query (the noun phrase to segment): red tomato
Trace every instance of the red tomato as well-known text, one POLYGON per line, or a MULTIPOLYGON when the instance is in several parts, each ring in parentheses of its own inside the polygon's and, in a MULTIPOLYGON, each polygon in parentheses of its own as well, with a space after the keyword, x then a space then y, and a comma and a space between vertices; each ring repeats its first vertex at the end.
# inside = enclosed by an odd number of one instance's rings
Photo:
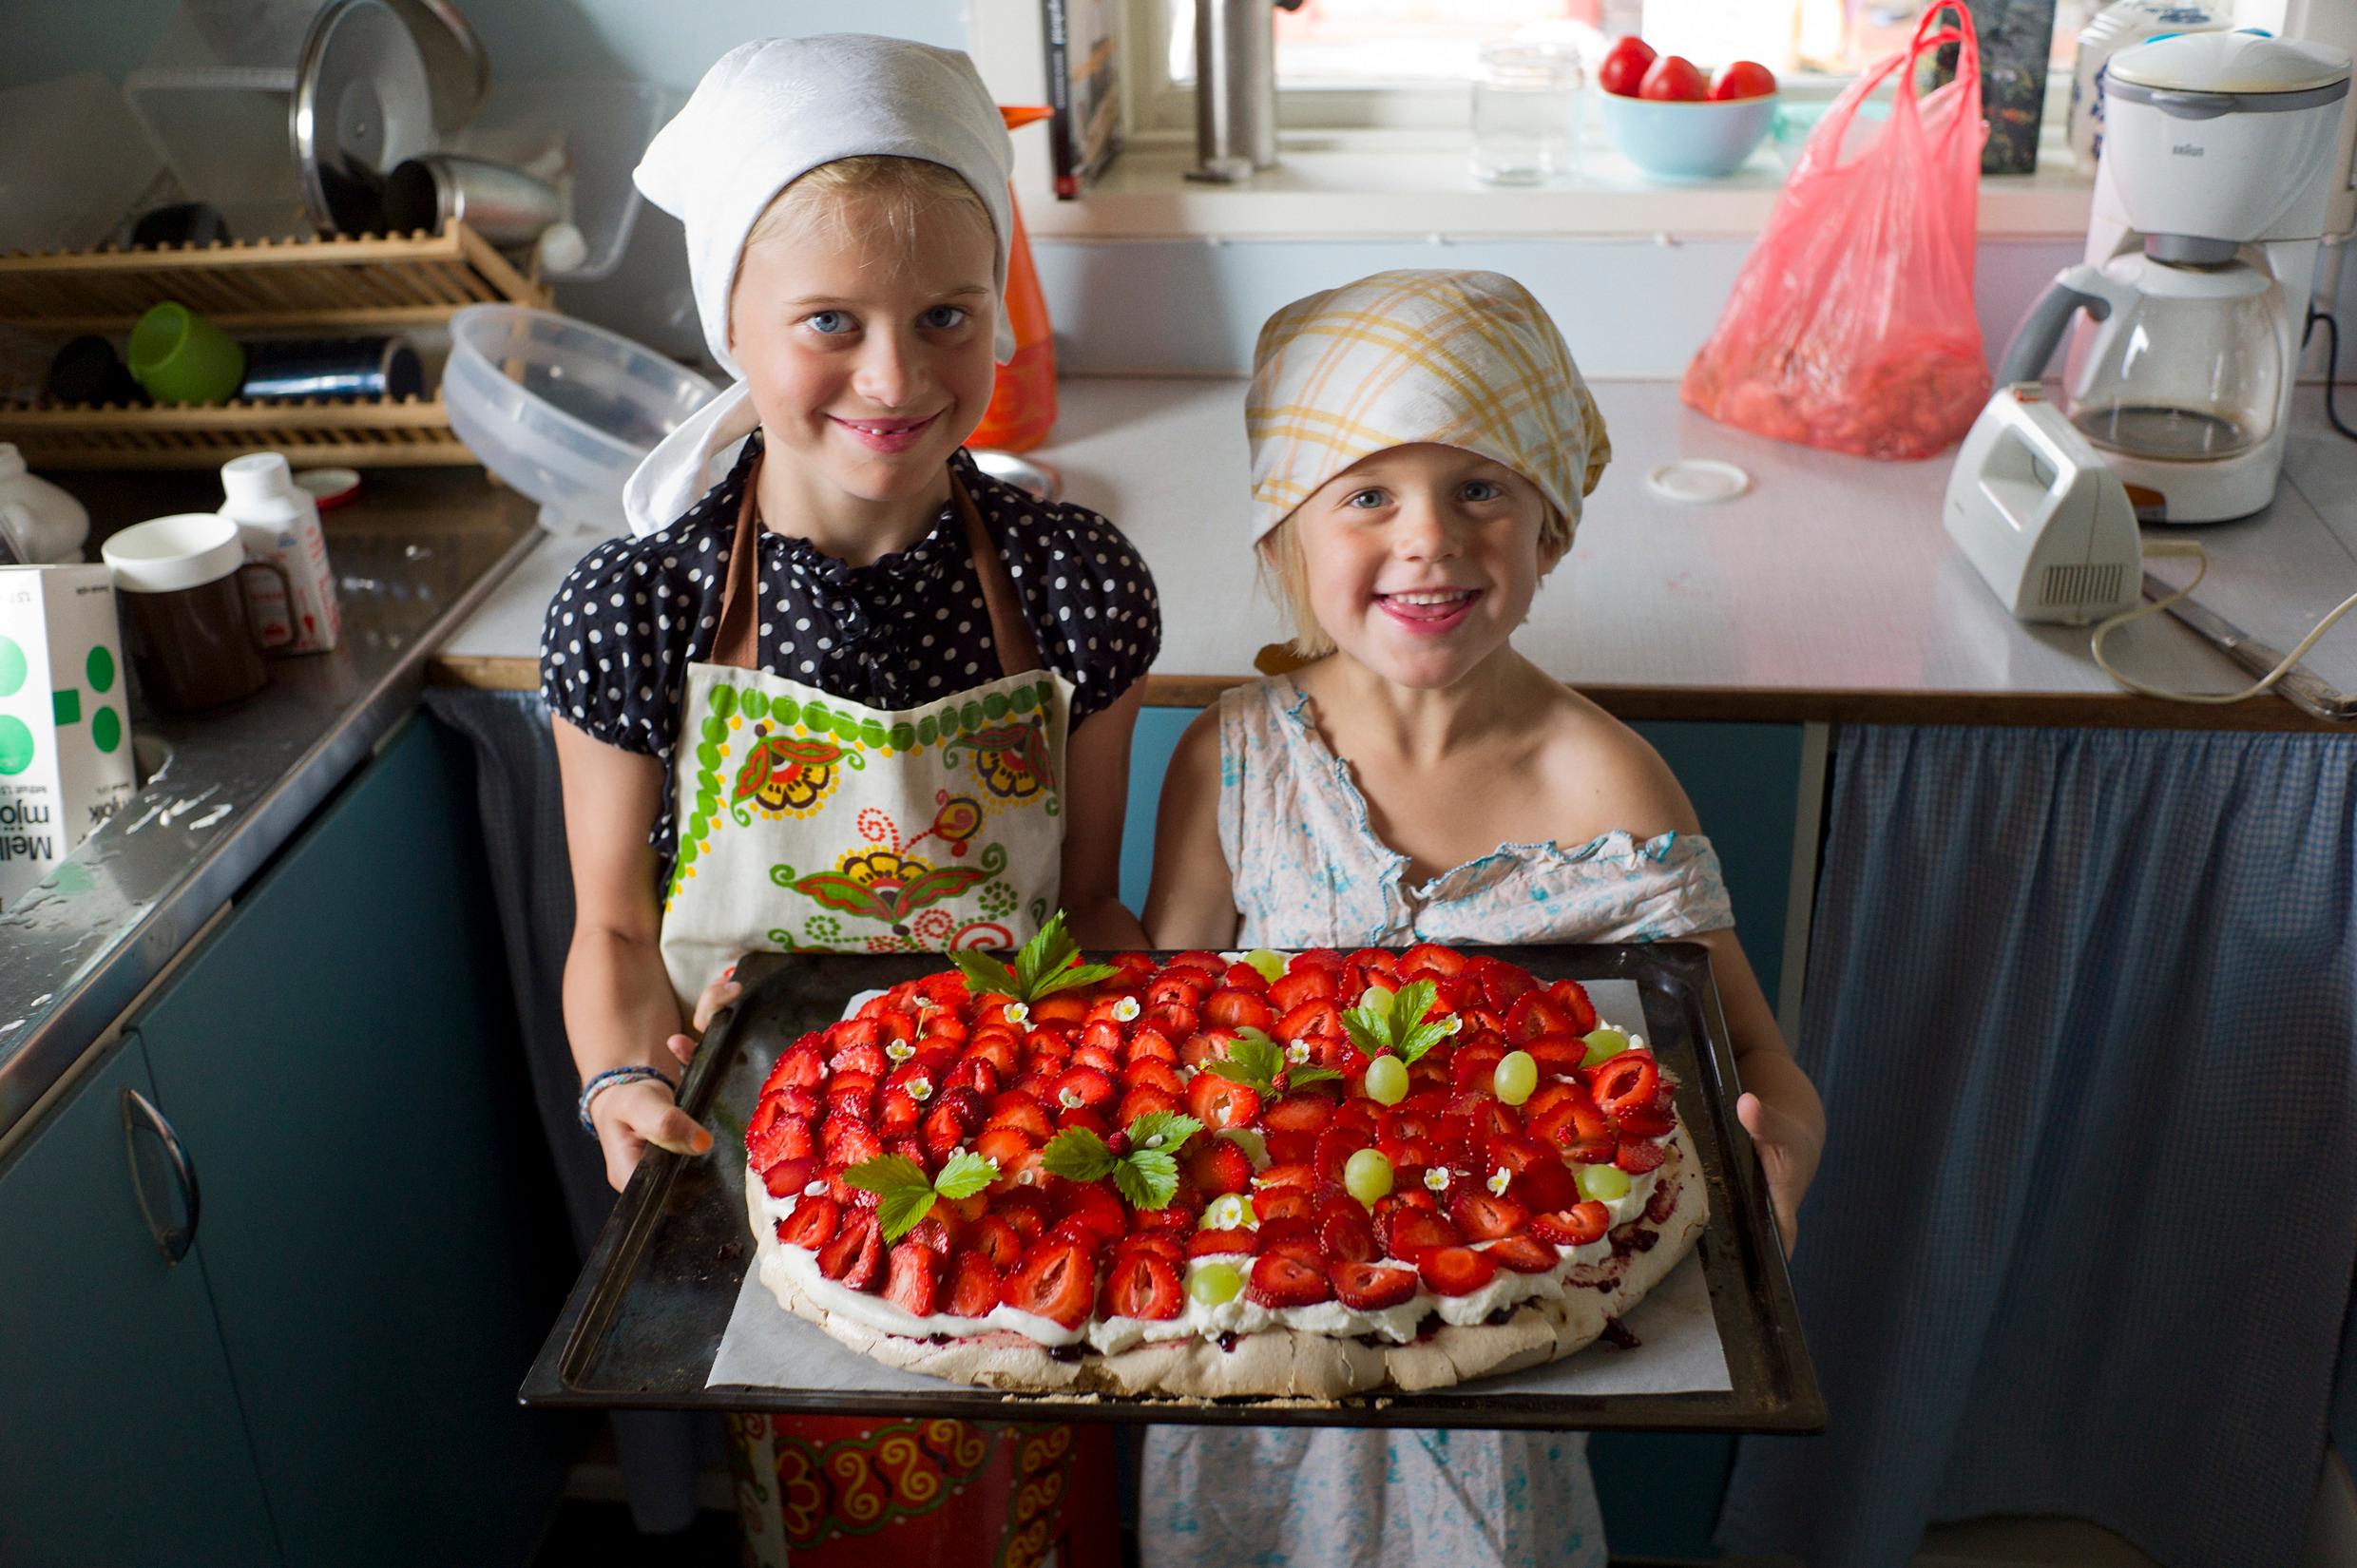
POLYGON ((1599 84, 1605 92, 1622 96, 1637 96, 1643 76, 1656 58, 1656 51, 1636 35, 1629 35, 1616 40, 1604 55, 1598 72, 1599 84))
POLYGON ((1707 84, 1700 70, 1682 56, 1671 55, 1658 58, 1645 70, 1637 96, 1651 100, 1682 101, 1700 101, 1706 97, 1707 84))
POLYGON ((1757 98, 1773 94, 1777 89, 1776 78, 1767 67, 1750 60, 1739 60, 1720 67, 1713 76, 1708 95, 1710 99, 1721 101, 1757 98))

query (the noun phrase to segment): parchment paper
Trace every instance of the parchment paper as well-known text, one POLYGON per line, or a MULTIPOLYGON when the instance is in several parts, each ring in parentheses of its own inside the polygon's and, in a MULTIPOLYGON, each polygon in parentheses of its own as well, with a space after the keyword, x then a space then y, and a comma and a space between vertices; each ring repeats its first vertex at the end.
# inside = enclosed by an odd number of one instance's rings
MULTIPOLYGON (((1698 1256, 1691 1253, 1621 1322, 1641 1343, 1625 1350, 1602 1341, 1562 1361, 1458 1386, 1463 1389, 1508 1393, 1593 1396, 1727 1390, 1732 1386, 1698 1256)), ((837 1343, 817 1326, 786 1311, 749 1271, 707 1380, 707 1386, 738 1386, 865 1393, 969 1391, 965 1385, 884 1366, 837 1343)), ((1639 1035, 1645 1030, 1637 985, 1621 979, 1585 983, 1602 1020, 1639 1035)), ((854 998, 846 1012, 854 1011, 863 998, 854 998)))

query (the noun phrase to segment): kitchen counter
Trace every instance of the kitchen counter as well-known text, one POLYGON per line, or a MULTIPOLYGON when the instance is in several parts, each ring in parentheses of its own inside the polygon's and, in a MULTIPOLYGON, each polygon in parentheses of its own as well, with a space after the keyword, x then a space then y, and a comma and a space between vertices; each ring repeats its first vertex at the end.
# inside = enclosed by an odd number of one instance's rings
MULTIPOLYGON (((1881 464, 1761 440, 1718 425, 1682 408, 1670 382, 1597 382, 1616 449, 1567 562, 1549 578, 1517 647, 1625 718, 2063 724, 2110 727, 2327 729, 2272 696, 2227 707, 2175 704, 2118 691, 2091 660, 2084 630, 2027 626, 2009 618, 1946 537, 1939 514, 1949 461, 1881 464), (1690 507, 1655 496, 1644 480, 1656 466, 1684 456, 1732 460, 1753 475, 1751 491, 1733 502, 1690 507)), ((1244 382, 1236 379, 1076 378, 1064 382, 1055 442, 1034 454, 1062 472, 1067 497, 1114 518, 1154 568, 1165 613, 1164 646, 1148 683, 1148 702, 1193 706, 1250 672, 1252 652, 1282 636, 1282 622, 1242 541, 1247 456, 1240 413, 1244 382)), ((2260 639, 2287 648, 2357 584, 2357 446, 2328 429, 2317 389, 2303 388, 2277 500, 2251 520, 2151 534, 2201 539, 2213 560, 2198 599, 2260 639)), ((576 536, 545 540, 454 635, 433 663, 436 680, 497 689, 533 689, 542 611, 567 570, 596 541, 576 536)), ((2165 618, 2126 626, 2106 644, 2114 662, 2152 684, 2232 691, 2248 679, 2191 632, 2165 618)), ((2328 632, 2306 662, 2336 688, 2357 688, 2357 615, 2328 632)), ((2155 570, 2178 582, 2191 564, 2170 560, 2155 570)))
MULTIPOLYGON (((323 519, 341 590, 343 643, 332 653, 271 660, 266 689, 239 705, 194 716, 133 714, 144 786, 43 885, 0 917, 0 1140, 70 1068, 415 704, 429 653, 471 614, 536 540, 532 505, 488 483, 479 469, 380 471, 354 504, 323 519)), ((118 524, 202 502, 207 476, 176 475, 78 484, 100 535, 118 524)))

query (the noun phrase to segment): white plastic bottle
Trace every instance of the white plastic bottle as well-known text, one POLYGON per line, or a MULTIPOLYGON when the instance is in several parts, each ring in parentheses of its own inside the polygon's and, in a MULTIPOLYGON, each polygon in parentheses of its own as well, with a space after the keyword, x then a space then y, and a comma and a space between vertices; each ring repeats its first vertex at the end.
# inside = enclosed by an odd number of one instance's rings
POLYGON ((2067 125, 2068 141, 2079 169, 2093 171, 2100 151, 2103 115, 2103 68, 2110 56, 2124 48, 2165 33, 2226 30, 2233 26, 2232 0, 2117 0, 2105 8, 2079 33, 2067 125))
POLYGON ((292 598, 280 594, 274 583, 261 573, 250 577, 249 609, 265 642, 278 647, 280 636, 292 634, 285 649, 296 653, 326 651, 335 646, 340 633, 340 611, 315 498, 296 484, 285 457, 265 451, 231 460, 221 468, 225 498, 220 512, 240 525, 248 560, 274 562, 286 575, 292 598))
POLYGON ((87 513, 69 492, 29 472, 17 446, 0 442, 0 564, 77 564, 83 561, 82 546, 87 535, 87 513))

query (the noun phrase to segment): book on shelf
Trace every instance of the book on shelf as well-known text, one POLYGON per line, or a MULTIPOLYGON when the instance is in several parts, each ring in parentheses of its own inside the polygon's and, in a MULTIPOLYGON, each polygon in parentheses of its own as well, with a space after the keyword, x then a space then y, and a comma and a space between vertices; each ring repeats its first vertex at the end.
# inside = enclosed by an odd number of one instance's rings
POLYGON ((1050 129, 1055 192, 1060 199, 1075 199, 1119 151, 1120 97, 1115 9, 1118 0, 1043 0, 1048 101, 1053 109, 1050 129))

